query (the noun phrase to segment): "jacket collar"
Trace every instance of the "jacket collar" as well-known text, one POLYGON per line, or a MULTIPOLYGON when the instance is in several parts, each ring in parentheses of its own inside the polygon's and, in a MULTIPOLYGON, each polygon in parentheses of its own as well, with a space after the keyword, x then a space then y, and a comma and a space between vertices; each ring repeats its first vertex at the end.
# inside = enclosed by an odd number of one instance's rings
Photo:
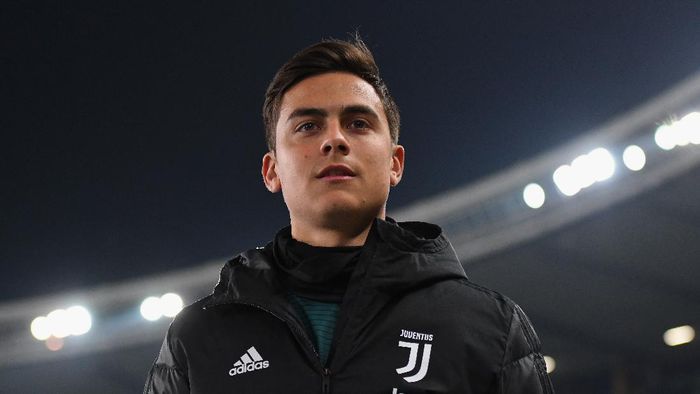
MULTIPOLYGON (((359 262, 349 286, 360 282, 376 291, 389 294, 396 294, 443 280, 467 277, 452 247, 439 226, 421 222, 397 222, 390 218, 386 220, 375 219, 371 228, 359 262)), ((285 300, 286 291, 279 280, 276 266, 273 261, 272 243, 266 246, 245 251, 227 262, 221 270, 219 281, 205 307, 220 304, 234 302, 263 303, 269 305, 285 300)))
MULTIPOLYGON (((396 223, 390 218, 386 220, 375 219, 345 293, 336 325, 334 336, 334 347, 330 356, 332 368, 339 369, 353 357, 362 333, 390 302, 403 294, 449 279, 465 279, 466 275, 458 260, 454 250, 438 226, 426 223, 414 222, 396 223)), ((273 262, 272 244, 268 244, 265 248, 257 248, 243 253, 228 262, 222 269, 219 281, 212 294, 203 307, 232 303, 246 304, 265 310, 289 324, 300 340, 308 342, 308 337, 298 333, 303 324, 293 307, 286 297, 286 290, 279 280, 276 266, 273 262)))

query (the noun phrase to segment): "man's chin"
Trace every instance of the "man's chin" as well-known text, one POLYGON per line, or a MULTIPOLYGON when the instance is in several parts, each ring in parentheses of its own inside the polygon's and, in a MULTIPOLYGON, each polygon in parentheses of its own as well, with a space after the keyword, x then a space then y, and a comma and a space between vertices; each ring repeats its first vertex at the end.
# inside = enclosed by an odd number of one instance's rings
POLYGON ((360 222, 370 222, 376 217, 381 215, 383 211, 383 206, 375 206, 365 203, 360 202, 336 201, 316 205, 316 210, 315 214, 324 225, 324 227, 332 227, 350 225, 356 225, 360 222))

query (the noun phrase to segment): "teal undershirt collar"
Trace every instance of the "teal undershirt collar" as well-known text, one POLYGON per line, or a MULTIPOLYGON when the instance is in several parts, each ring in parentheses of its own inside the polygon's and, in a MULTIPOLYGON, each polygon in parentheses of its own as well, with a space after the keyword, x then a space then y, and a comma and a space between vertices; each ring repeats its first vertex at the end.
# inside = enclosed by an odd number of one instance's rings
POLYGON ((275 260, 282 273, 282 280, 288 291, 288 298, 297 311, 313 341, 322 363, 327 363, 340 306, 351 275, 359 259, 362 247, 317 247, 295 240, 291 236, 291 227, 286 227, 277 234, 273 242, 273 249, 275 260))
POLYGON ((305 317, 304 321, 307 331, 313 334, 313 341, 320 358, 323 365, 327 363, 340 306, 338 303, 317 301, 290 293, 288 297, 301 316, 305 317))

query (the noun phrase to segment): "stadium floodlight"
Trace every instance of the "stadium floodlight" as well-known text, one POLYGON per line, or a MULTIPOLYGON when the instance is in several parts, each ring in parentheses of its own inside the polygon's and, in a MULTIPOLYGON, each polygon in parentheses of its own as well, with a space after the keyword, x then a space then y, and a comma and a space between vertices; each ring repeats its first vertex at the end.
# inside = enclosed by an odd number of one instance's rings
POLYGON ((546 355, 543 357, 546 365, 546 372, 549 374, 553 372, 556 368, 556 362, 554 358, 546 355))
POLYGON ((530 183, 524 188, 523 193, 523 198, 525 202, 530 208, 534 209, 538 209, 544 204, 546 197, 544 189, 538 184, 534 183, 530 183))
POLYGON ((177 315, 181 311, 183 307, 183 302, 182 298, 178 295, 174 293, 167 293, 160 297, 160 304, 162 315, 169 317, 173 317, 177 315))
POLYGON ((567 196, 572 196, 579 192, 581 188, 576 178, 576 173, 571 166, 567 165, 562 165, 555 170, 553 174, 553 180, 560 192, 567 196))
POLYGON ((670 125, 665 124, 658 127, 655 133, 654 138, 656 143, 661 149, 665 150, 669 150, 673 149, 676 145, 673 130, 670 125))
POLYGON ((183 301, 181 297, 174 293, 167 293, 159 297, 152 296, 145 299, 140 306, 141 315, 147 320, 151 321, 155 321, 164 316, 169 317, 174 317, 183 309, 183 301))
POLYGON ((594 163, 590 155, 585 154, 577 156, 571 163, 571 167, 574 173, 573 179, 578 183, 578 187, 581 189, 591 186, 596 180, 596 176, 594 170, 594 163))
POLYGON ((52 339, 50 338, 61 339, 71 335, 76 336, 82 335, 86 333, 91 329, 92 323, 92 318, 88 310, 82 306, 76 305, 65 309, 57 309, 51 312, 46 316, 40 316, 34 319, 30 326, 30 330, 35 339, 42 341, 52 339))
POLYGON ((141 303, 140 310, 141 315, 147 320, 151 321, 155 321, 159 319, 162 315, 161 300, 157 297, 148 297, 141 303))
POLYGON ((32 321, 30 326, 30 330, 35 339, 42 341, 47 339, 51 336, 51 332, 48 320, 46 316, 39 316, 32 321))
POLYGON ((636 145, 629 145, 623 152, 623 162, 627 168, 633 171, 639 171, 645 166, 646 162, 646 155, 643 149, 636 145))
POLYGON ((678 146, 687 146, 690 142, 690 128, 685 126, 684 122, 683 123, 681 120, 673 122, 670 126, 672 131, 672 135, 674 139, 674 143, 678 146))
POLYGON ((597 182, 605 181, 614 175, 616 166, 615 160, 612 155, 607 149, 599 147, 586 154, 580 155, 573 160, 570 165, 561 165, 553 174, 553 180, 560 191, 567 196, 573 196, 581 190, 590 186, 597 182))
POLYGON ((666 331, 663 336, 664 342, 669 346, 676 346, 688 343, 694 340, 695 335, 695 331, 693 327, 689 325, 686 325, 673 328, 666 331))
POLYGON ((677 127, 681 135, 683 135, 683 140, 696 145, 700 144, 700 112, 691 112, 678 121, 677 127))
POLYGON ((595 181, 598 182, 605 181, 614 175, 616 166, 614 158, 608 150, 604 148, 597 148, 588 153, 588 162, 591 167, 590 170, 595 181))
POLYGON ((48 314, 47 317, 51 334, 51 336, 58 338, 65 338, 71 334, 71 329, 70 325, 69 316, 65 309, 56 309, 48 314))
POLYGON ((82 306, 77 305, 66 309, 67 317, 67 322, 69 329, 70 335, 77 336, 82 335, 86 333, 91 329, 92 325, 92 318, 90 314, 86 308, 82 306))

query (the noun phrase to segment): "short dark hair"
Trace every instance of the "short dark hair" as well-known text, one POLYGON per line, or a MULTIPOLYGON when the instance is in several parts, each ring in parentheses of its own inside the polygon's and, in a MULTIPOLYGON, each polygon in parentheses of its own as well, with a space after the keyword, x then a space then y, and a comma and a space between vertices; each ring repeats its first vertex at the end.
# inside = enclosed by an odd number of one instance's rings
POLYGON ((372 54, 360 37, 356 35, 352 41, 346 41, 335 39, 327 39, 306 48, 297 53, 279 69, 267 88, 262 112, 268 148, 271 152, 275 150, 275 135, 282 99, 285 93, 296 84, 309 77, 330 72, 348 72, 361 78, 371 85, 381 100, 387 118, 391 138, 394 144, 398 143, 400 120, 399 110, 386 85, 379 75, 379 70, 372 54))

